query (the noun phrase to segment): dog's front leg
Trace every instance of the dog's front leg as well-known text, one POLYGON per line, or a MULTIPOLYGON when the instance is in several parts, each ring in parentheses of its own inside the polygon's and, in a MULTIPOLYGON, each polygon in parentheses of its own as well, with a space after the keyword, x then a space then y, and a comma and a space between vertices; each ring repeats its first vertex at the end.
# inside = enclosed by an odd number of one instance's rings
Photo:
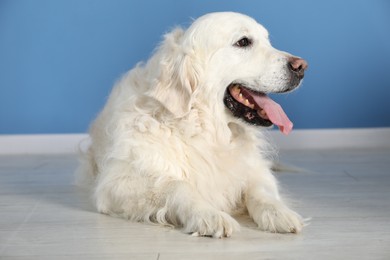
POLYGON ((262 230, 266 231, 282 233, 296 233, 300 232, 303 226, 303 220, 301 216, 287 207, 280 197, 279 194, 276 180, 269 170, 264 170, 256 179, 251 181, 248 185, 245 198, 246 204, 249 214, 262 230))
POLYGON ((182 181, 174 181, 164 186, 164 192, 166 195, 166 201, 164 209, 164 214, 172 221, 177 222, 183 227, 183 231, 197 236, 210 236, 220 238, 224 236, 229 237, 231 236, 232 232, 239 229, 239 224, 228 214, 212 207, 211 205, 201 198, 200 194, 186 182, 182 181))

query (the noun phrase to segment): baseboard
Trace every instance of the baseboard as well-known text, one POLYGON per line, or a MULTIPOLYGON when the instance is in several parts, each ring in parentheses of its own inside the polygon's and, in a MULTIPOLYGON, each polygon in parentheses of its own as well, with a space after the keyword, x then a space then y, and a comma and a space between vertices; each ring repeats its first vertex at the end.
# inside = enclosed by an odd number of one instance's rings
POLYGON ((327 129, 305 130, 294 130, 287 136, 280 134, 273 130, 270 135, 270 139, 276 144, 278 148, 287 150, 292 149, 338 149, 373 148, 390 148, 390 128, 354 128, 350 129, 327 129))
MULTIPOLYGON (((289 136, 285 136, 277 131, 268 131, 269 138, 278 148, 283 150, 300 149, 343 149, 366 148, 390 148, 390 128, 364 128, 362 129, 330 129, 308 130, 294 130, 289 136)), ((87 134, 50 134, 46 135, 0 135, 0 155, 11 154, 63 154, 76 153, 79 149, 87 146, 89 141, 87 134)))
POLYGON ((3 155, 8 154, 12 155, 17 154, 66 154, 77 153, 80 147, 88 141, 88 134, 34 134, 32 135, 0 135, 0 154, 3 155))

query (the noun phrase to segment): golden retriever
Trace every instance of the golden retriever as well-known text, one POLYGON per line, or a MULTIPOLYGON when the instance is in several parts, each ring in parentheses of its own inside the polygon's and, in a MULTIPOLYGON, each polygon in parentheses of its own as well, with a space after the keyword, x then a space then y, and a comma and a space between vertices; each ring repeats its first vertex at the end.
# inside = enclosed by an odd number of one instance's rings
POLYGON ((79 169, 80 174, 90 182, 96 207, 99 212, 136 221, 150 222, 179 227, 186 233, 201 236, 228 237, 239 228, 239 224, 231 215, 246 211, 262 231, 298 233, 303 228, 303 219, 286 205, 279 194, 277 182, 271 172, 268 157, 268 146, 262 134, 262 128, 276 124, 285 135, 292 130, 292 124, 280 106, 268 97, 266 93, 284 93, 297 88, 301 83, 307 64, 304 60, 273 48, 270 43, 267 30, 250 17, 232 12, 207 14, 194 21, 187 30, 177 28, 165 35, 164 40, 146 64, 140 64, 123 76, 114 88, 103 110, 90 128, 91 144, 79 169))

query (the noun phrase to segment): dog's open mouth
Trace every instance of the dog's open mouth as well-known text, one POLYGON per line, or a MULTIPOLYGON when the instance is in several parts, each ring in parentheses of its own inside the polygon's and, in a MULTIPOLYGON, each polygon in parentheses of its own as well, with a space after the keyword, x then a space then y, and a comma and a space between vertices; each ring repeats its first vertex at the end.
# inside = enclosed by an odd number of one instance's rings
POLYGON ((230 110, 234 116, 242 119, 248 123, 253 125, 269 127, 273 124, 277 125, 282 133, 287 135, 291 132, 293 125, 283 110, 281 106, 266 95, 266 94, 255 91, 236 83, 232 83, 227 87, 224 98, 224 105, 230 110))

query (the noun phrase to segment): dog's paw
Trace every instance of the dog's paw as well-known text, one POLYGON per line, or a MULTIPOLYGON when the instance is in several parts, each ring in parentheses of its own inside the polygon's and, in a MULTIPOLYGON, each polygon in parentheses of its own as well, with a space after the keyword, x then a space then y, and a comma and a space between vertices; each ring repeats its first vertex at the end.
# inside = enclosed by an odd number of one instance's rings
POLYGON ((254 218, 254 220, 258 225, 261 230, 267 231, 275 233, 297 233, 301 232, 303 227, 305 224, 303 219, 300 215, 293 211, 283 204, 268 204, 262 205, 260 213, 259 211, 254 218))
POLYGON ((239 231, 239 226, 238 222, 226 213, 212 209, 205 209, 203 210, 195 211, 192 216, 187 219, 183 226, 183 232, 191 234, 194 236, 208 236, 216 238, 229 237, 232 235, 233 231, 239 231))

